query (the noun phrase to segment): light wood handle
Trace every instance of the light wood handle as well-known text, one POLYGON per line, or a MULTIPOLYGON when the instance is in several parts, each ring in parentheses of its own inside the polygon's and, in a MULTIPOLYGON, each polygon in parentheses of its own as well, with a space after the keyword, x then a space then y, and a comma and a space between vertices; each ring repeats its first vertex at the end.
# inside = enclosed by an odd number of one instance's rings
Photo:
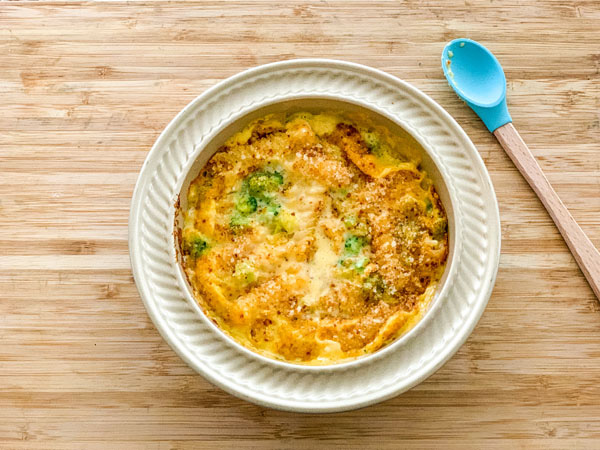
POLYGON ((571 215, 558 196, 545 176, 533 155, 512 124, 508 123, 496 129, 493 133, 508 155, 543 203, 559 230, 596 296, 600 301, 600 254, 593 244, 571 215))

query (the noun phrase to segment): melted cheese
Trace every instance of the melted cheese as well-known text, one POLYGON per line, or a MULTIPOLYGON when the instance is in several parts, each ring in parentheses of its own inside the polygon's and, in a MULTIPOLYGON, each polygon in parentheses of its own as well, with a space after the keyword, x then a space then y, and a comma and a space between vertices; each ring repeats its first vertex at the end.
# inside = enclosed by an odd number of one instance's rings
POLYGON ((218 325, 240 343, 267 356, 298 363, 329 364, 375 351, 405 332, 419 320, 433 296, 447 257, 446 215, 428 175, 417 168, 420 161, 415 152, 415 141, 407 135, 395 135, 363 118, 327 113, 315 115, 300 113, 289 117, 271 116, 255 121, 227 141, 221 150, 212 157, 196 180, 190 185, 182 232, 182 250, 185 270, 199 304, 218 325))
POLYGON ((311 306, 315 304, 319 299, 328 293, 331 280, 331 269, 335 267, 339 258, 338 250, 335 249, 331 240, 327 238, 322 230, 318 229, 316 232, 316 239, 315 243, 316 251, 310 264, 306 263, 307 267, 308 277, 310 281, 309 290, 302 300, 302 304, 311 306))

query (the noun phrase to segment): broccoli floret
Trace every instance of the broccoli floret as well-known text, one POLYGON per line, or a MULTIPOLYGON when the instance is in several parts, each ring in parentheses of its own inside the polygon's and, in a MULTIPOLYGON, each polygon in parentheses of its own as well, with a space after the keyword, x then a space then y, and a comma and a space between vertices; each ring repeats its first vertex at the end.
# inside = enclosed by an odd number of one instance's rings
POLYGON ((344 248, 346 253, 350 255, 357 255, 366 243, 365 238, 360 236, 349 236, 345 241, 344 248))
POLYGON ((287 227, 277 223, 276 219, 280 213, 281 205, 276 202, 275 196, 270 194, 276 191, 283 183, 283 177, 281 173, 274 171, 261 170, 253 173, 244 180, 241 191, 238 195, 238 197, 233 214, 230 220, 230 227, 234 229, 242 227, 248 226, 250 222, 250 217, 255 217, 259 222, 269 226, 275 232, 281 231, 282 229, 287 231, 287 227), (254 212, 258 212, 256 216, 251 216, 254 212))
POLYGON ((270 200, 267 205, 266 210, 268 216, 275 217, 279 215, 281 207, 280 205, 270 200))
POLYGON ((343 222, 346 228, 350 229, 357 225, 357 219, 355 215, 351 215, 344 218, 343 222))
POLYGON ((365 257, 362 257, 357 259, 353 266, 356 271, 360 273, 362 273, 369 262, 369 258, 365 257))
POLYGON ((246 215, 240 214, 238 211, 231 216, 230 223, 230 227, 234 229, 242 228, 248 225, 249 223, 249 219, 246 215))
POLYGON ((438 218, 434 223, 432 229, 432 236, 435 240, 439 240, 443 238, 445 233, 447 232, 447 222, 445 218, 438 218))
POLYGON ((385 283, 383 279, 377 274, 373 274, 366 278, 363 283, 363 290, 365 291, 369 298, 378 299, 384 294, 385 290, 385 283))
POLYGON ((373 132, 364 132, 363 134, 362 132, 362 137, 369 150, 374 153, 380 146, 380 142, 378 136, 373 132))
POLYGON ((433 209, 433 205, 430 199, 428 198, 426 198, 425 201, 425 205, 426 213, 431 213, 433 209))
POLYGON ((275 223, 274 232, 284 231, 287 233, 291 233, 296 230, 297 226, 297 222, 295 217, 292 214, 285 210, 284 210, 278 215, 275 223))
POLYGON ((246 180, 247 189, 250 194, 254 196, 264 196, 265 193, 276 191, 283 183, 283 176, 278 172, 258 171, 250 175, 246 180))
POLYGON ((256 281, 256 275, 252 266, 245 262, 241 262, 236 265, 235 270, 233 275, 236 280, 242 284, 246 285, 252 283, 256 281))
POLYGON ((363 273, 366 267, 369 263, 369 258, 363 256, 358 258, 354 257, 343 257, 338 261, 338 265, 346 269, 352 269, 358 273, 363 273))
POLYGON ((183 248, 184 253, 195 259, 199 257, 209 248, 209 244, 207 240, 200 236, 194 236, 185 240, 183 248))
POLYGON ((297 228, 297 220, 289 211, 282 209, 279 205, 275 205, 272 207, 268 207, 264 219, 270 229, 271 233, 275 234, 280 232, 293 233, 297 228))
POLYGON ((369 232, 367 224, 363 222, 359 222, 357 217, 355 215, 351 215, 344 218, 343 222, 345 226, 348 230, 352 230, 352 233, 357 236, 368 236, 369 232))
POLYGON ((368 242, 366 238, 362 236, 350 235, 352 236, 347 237, 344 244, 344 253, 338 263, 342 267, 348 270, 351 269, 358 273, 362 273, 368 264, 369 262, 369 258, 363 255, 358 256, 362 249, 368 242))
POLYGON ((257 210, 257 202, 256 198, 248 195, 239 198, 236 204, 236 208, 240 213, 245 214, 250 214, 257 210))

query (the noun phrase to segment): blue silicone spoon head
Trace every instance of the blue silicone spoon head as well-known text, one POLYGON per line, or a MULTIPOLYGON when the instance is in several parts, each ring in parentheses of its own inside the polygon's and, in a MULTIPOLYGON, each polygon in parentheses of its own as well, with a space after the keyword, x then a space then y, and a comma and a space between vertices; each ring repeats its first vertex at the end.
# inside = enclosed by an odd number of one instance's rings
POLYGON ((503 125, 512 121, 506 105, 506 80, 504 72, 496 57, 484 46, 472 40, 466 39, 456 39, 447 44, 442 53, 442 67, 447 80, 458 96, 466 102, 477 114, 491 132, 503 125))

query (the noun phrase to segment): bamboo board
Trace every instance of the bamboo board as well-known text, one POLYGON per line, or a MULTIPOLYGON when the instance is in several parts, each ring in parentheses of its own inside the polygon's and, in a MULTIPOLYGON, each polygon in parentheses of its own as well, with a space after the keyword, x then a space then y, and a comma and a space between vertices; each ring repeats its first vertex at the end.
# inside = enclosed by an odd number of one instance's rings
POLYGON ((440 69, 440 54, 445 41, 466 36, 486 44, 502 61, 508 80, 508 102, 515 123, 565 204, 596 245, 600 246, 600 4, 595 1, 439 1, 363 2, 349 1, 300 2, 0 2, 0 449, 45 449, 330 448, 336 445, 346 448, 600 448, 600 307, 545 210, 494 139, 448 87, 440 69), (474 141, 491 174, 500 205, 503 239, 500 269, 494 293, 480 323, 461 350, 429 380, 395 399, 358 411, 320 416, 283 413, 258 407, 221 392, 190 370, 163 341, 145 312, 132 279, 127 249, 127 222, 132 188, 147 152, 168 121, 193 98, 222 79, 255 65, 297 57, 325 57, 349 60, 382 69, 417 86, 446 108, 474 141))

